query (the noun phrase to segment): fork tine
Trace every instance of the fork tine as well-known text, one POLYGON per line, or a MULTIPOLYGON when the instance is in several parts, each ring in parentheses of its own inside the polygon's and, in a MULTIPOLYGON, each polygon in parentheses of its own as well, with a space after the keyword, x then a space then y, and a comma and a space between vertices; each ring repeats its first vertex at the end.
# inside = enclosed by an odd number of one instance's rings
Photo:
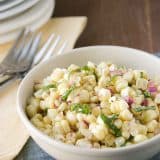
POLYGON ((33 66, 39 63, 42 58, 43 58, 44 54, 50 45, 52 40, 53 40, 53 39, 55 35, 53 33, 48 39, 47 41, 36 55, 33 61, 32 66, 33 66))
POLYGON ((15 51, 13 56, 12 61, 16 61, 14 62, 18 61, 19 62, 22 56, 24 51, 25 51, 28 44, 28 43, 30 36, 31 32, 29 30, 28 32, 23 35, 25 36, 23 36, 21 41, 19 45, 19 47, 17 47, 16 51, 15 51))
POLYGON ((9 59, 13 56, 14 56, 13 52, 15 52, 19 44, 21 39, 23 38, 25 31, 25 29, 23 29, 19 34, 14 44, 7 55, 6 56, 2 62, 2 63, 6 61, 8 61, 8 59, 9 59))
POLYGON ((28 52, 31 46, 33 40, 33 36, 30 36, 32 37, 27 40, 29 41, 25 43, 27 44, 25 44, 21 53, 18 59, 19 62, 24 59, 25 59, 26 56, 28 56, 28 52))
POLYGON ((66 47, 67 45, 67 43, 66 40, 57 52, 56 55, 58 55, 62 54, 62 53, 66 47))
POLYGON ((26 41, 28 40, 31 33, 31 31, 29 30, 25 30, 25 32, 22 38, 22 40, 21 40, 19 45, 16 50, 14 54, 14 58, 15 60, 19 59, 19 56, 20 58, 22 51, 23 53, 23 49, 24 49, 26 45, 26 41))
POLYGON ((33 59, 39 46, 40 41, 41 39, 41 35, 43 34, 39 33, 38 36, 37 34, 33 40, 33 43, 32 44, 28 55, 26 59, 27 59, 30 61, 30 65, 33 61, 33 59))
POLYGON ((54 53, 53 52, 55 49, 57 45, 61 38, 62 37, 58 36, 57 37, 53 43, 52 43, 50 48, 48 50, 46 54, 42 60, 41 62, 45 61, 46 60, 50 57, 52 57, 50 56, 54 53))
POLYGON ((27 58, 29 50, 30 50, 32 44, 33 38, 33 37, 32 35, 30 39, 27 40, 29 41, 25 43, 27 44, 25 44, 20 56, 19 56, 17 60, 15 58, 15 63, 11 64, 12 66, 12 68, 9 68, 7 71, 7 73, 18 72, 20 72, 20 70, 26 70, 24 69, 28 66, 28 62, 24 60, 27 58), (15 65, 20 63, 17 62, 20 62, 21 60, 21 65, 22 63, 21 67, 18 65, 19 66, 15 65), (25 66, 22 67, 23 64, 25 66))
POLYGON ((39 34, 35 36, 33 34, 26 44, 22 54, 20 60, 21 61, 19 65, 16 67, 15 63, 14 66, 13 70, 12 68, 8 69, 8 71, 7 71, 9 74, 15 72, 23 72, 29 69, 33 60, 33 59, 35 55, 35 53, 38 47, 40 40, 41 34, 39 34))
POLYGON ((24 35, 26 31, 26 29, 24 27, 20 32, 16 40, 14 45, 12 46, 11 50, 16 48, 16 47, 19 43, 20 40, 24 35))
POLYGON ((16 48, 21 38, 23 38, 23 37, 25 33, 25 28, 23 28, 20 32, 17 38, 15 43, 12 47, 12 49, 16 48))

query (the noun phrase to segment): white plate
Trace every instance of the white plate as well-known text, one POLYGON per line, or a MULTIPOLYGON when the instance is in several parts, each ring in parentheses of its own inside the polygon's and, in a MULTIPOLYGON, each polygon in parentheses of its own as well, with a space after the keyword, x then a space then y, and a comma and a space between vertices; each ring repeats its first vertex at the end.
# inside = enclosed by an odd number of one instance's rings
MULTIPOLYGON (((40 18, 39 16, 36 20, 29 24, 27 26, 33 30, 35 30, 39 28, 47 22, 52 15, 54 8, 55 4, 55 0, 44 0, 48 2, 49 6, 50 7, 46 8, 40 18)), ((19 32, 22 27, 21 27, 16 30, 15 31, 4 34, 1 34, 0 37, 0 44, 2 44, 6 43, 15 39, 19 33, 19 32)))
POLYGON ((23 12, 30 8, 38 2, 40 0, 31 0, 33 1, 29 0, 25 0, 24 2, 20 3, 21 4, 14 6, 16 7, 11 8, 8 10, 1 12, 0 13, 0 20, 3 20, 14 16, 21 13, 22 12, 23 12))
POLYGON ((4 1, 0 1, 0 11, 3 11, 8 9, 19 4, 25 0, 2 0, 4 1))
POLYGON ((6 33, 11 32, 18 29, 19 28, 25 27, 27 25, 32 23, 40 17, 46 12, 47 12, 48 8, 53 5, 53 0, 42 0, 40 1, 35 5, 31 8, 22 14, 17 16, 12 19, 5 20, 1 22, 0 23, 0 37, 1 35, 1 34, 5 34, 6 33))

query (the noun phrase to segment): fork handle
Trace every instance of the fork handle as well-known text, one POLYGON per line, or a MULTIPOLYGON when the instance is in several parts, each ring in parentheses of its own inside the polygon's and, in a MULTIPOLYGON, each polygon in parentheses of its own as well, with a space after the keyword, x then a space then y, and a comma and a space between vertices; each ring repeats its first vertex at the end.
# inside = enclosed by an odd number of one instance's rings
POLYGON ((6 73, 6 69, 4 68, 2 64, 0 66, 0 74, 2 74, 6 73))
POLYGON ((12 77, 11 77, 4 81, 0 83, 0 91, 1 91, 12 83, 18 79, 18 76, 14 76, 12 77))

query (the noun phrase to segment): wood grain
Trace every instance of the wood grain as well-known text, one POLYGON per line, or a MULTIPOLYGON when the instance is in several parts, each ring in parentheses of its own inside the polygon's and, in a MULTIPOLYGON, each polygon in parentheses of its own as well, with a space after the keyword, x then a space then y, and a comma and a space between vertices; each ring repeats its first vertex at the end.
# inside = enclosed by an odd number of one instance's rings
POLYGON ((151 52, 160 51, 160 0, 81 0, 77 1, 73 0, 57 0, 55 12, 55 16, 88 16, 88 24, 84 32, 77 42, 76 47, 92 45, 104 45, 108 44, 117 45, 122 45, 145 50, 151 52))
POLYGON ((160 1, 158 0, 154 0, 150 1, 150 15, 151 31, 152 35, 151 40, 152 38, 153 51, 156 52, 160 52, 160 1))

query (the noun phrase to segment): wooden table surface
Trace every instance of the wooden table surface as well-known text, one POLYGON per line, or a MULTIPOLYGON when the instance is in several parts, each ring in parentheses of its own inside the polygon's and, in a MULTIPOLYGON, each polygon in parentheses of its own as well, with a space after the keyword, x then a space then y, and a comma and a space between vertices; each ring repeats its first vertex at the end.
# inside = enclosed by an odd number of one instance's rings
POLYGON ((56 0, 56 6, 54 16, 88 16, 88 22, 87 26, 85 30, 77 42, 76 47, 92 45, 110 45, 108 44, 127 46, 144 50, 151 52, 156 52, 160 51, 160 0, 56 0))

